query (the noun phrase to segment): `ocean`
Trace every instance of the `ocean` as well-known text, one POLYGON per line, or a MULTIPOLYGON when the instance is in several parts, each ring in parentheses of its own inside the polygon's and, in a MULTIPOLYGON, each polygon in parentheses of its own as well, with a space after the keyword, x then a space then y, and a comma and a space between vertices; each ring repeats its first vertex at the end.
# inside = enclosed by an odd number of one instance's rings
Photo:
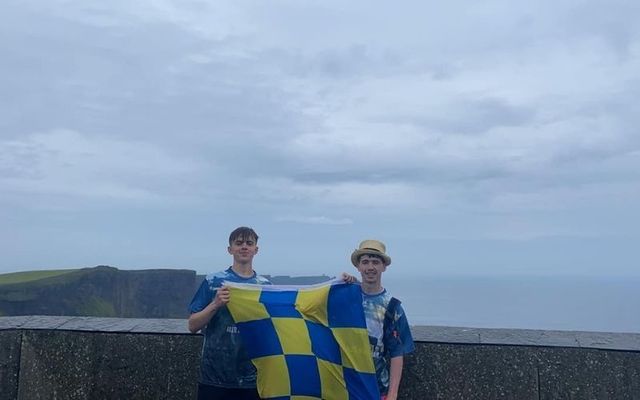
POLYGON ((629 332, 640 333, 640 278, 541 277, 401 277, 386 273, 383 277, 384 286, 396 297, 401 300, 411 325, 430 325, 485 328, 502 328, 618 332, 629 332))

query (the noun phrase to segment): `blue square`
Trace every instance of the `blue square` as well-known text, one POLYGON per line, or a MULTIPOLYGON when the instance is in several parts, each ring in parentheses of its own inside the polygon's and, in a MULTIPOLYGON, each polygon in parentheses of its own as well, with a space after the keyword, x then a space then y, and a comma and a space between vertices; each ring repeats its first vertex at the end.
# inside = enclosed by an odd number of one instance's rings
POLYGON ((302 317, 295 307, 295 303, 297 296, 297 291, 276 291, 262 290, 259 301, 263 304, 271 317, 277 317, 300 318, 302 317))
POLYGON ((318 358, 340 365, 342 364, 341 354, 339 346, 332 333, 332 330, 320 324, 307 320, 306 322, 312 347, 312 351, 318 358))
POLYGON ((237 323, 236 325, 238 328, 242 339, 245 345, 249 358, 256 358, 266 356, 283 354, 283 350, 271 318, 237 323))
POLYGON ((350 368, 345 367, 343 370, 347 391, 348 391, 350 400, 373 399, 379 399, 381 395, 380 394, 375 373, 364 373, 358 372, 350 368))
POLYGON ((362 304, 362 294, 360 285, 352 284, 337 284, 331 286, 328 296, 328 301, 327 305, 328 311, 328 319, 329 327, 335 328, 339 327, 358 328, 362 328, 366 329, 366 321, 362 304))
POLYGON ((315 356, 303 355, 285 355, 287 366, 289 371, 291 386, 291 396, 304 396, 321 397, 321 384, 317 360, 315 356))

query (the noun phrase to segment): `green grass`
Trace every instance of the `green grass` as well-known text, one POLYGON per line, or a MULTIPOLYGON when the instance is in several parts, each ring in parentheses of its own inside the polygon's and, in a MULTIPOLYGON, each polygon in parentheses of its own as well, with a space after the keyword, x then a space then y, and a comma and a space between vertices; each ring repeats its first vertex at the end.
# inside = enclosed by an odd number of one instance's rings
POLYGON ((0 285, 7 284, 12 284, 28 282, 35 281, 56 276, 62 275, 76 271, 76 269, 68 269, 66 270, 53 270, 33 271, 19 272, 4 274, 0 274, 0 285))
POLYGON ((116 317, 116 312, 114 306, 109 302, 103 299, 96 296, 92 296, 89 300, 77 306, 77 309, 79 313, 78 315, 88 316, 103 317, 116 317))

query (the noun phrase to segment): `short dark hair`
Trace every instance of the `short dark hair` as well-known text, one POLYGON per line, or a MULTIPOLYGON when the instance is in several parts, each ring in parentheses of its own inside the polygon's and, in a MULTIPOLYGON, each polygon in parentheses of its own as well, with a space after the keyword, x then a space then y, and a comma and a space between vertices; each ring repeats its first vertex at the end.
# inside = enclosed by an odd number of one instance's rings
POLYGON ((367 256, 368 256, 371 258, 375 258, 380 259, 383 263, 384 265, 385 261, 385 260, 381 255, 373 253, 365 253, 358 256, 357 261, 359 263, 361 258, 366 255, 367 256))
POLYGON ((259 237, 255 231, 251 228, 242 226, 237 228, 233 231, 231 233, 229 237, 229 246, 237 239, 243 239, 245 240, 250 239, 254 239, 257 244, 257 242, 259 237))

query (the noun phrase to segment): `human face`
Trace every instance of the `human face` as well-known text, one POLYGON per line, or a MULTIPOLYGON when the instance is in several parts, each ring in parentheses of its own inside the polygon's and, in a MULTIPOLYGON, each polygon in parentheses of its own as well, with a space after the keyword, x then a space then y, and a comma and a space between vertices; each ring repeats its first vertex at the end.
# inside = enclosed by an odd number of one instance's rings
POLYGON ((360 257, 357 268, 361 274, 363 283, 370 285, 376 286, 381 284, 381 274, 386 270, 386 266, 383 261, 379 257, 372 256, 365 254, 360 257))
POLYGON ((255 238, 245 238, 239 237, 234 239, 228 248, 228 252, 232 255, 234 260, 234 264, 251 264, 253 258, 258 251, 258 247, 255 238))

